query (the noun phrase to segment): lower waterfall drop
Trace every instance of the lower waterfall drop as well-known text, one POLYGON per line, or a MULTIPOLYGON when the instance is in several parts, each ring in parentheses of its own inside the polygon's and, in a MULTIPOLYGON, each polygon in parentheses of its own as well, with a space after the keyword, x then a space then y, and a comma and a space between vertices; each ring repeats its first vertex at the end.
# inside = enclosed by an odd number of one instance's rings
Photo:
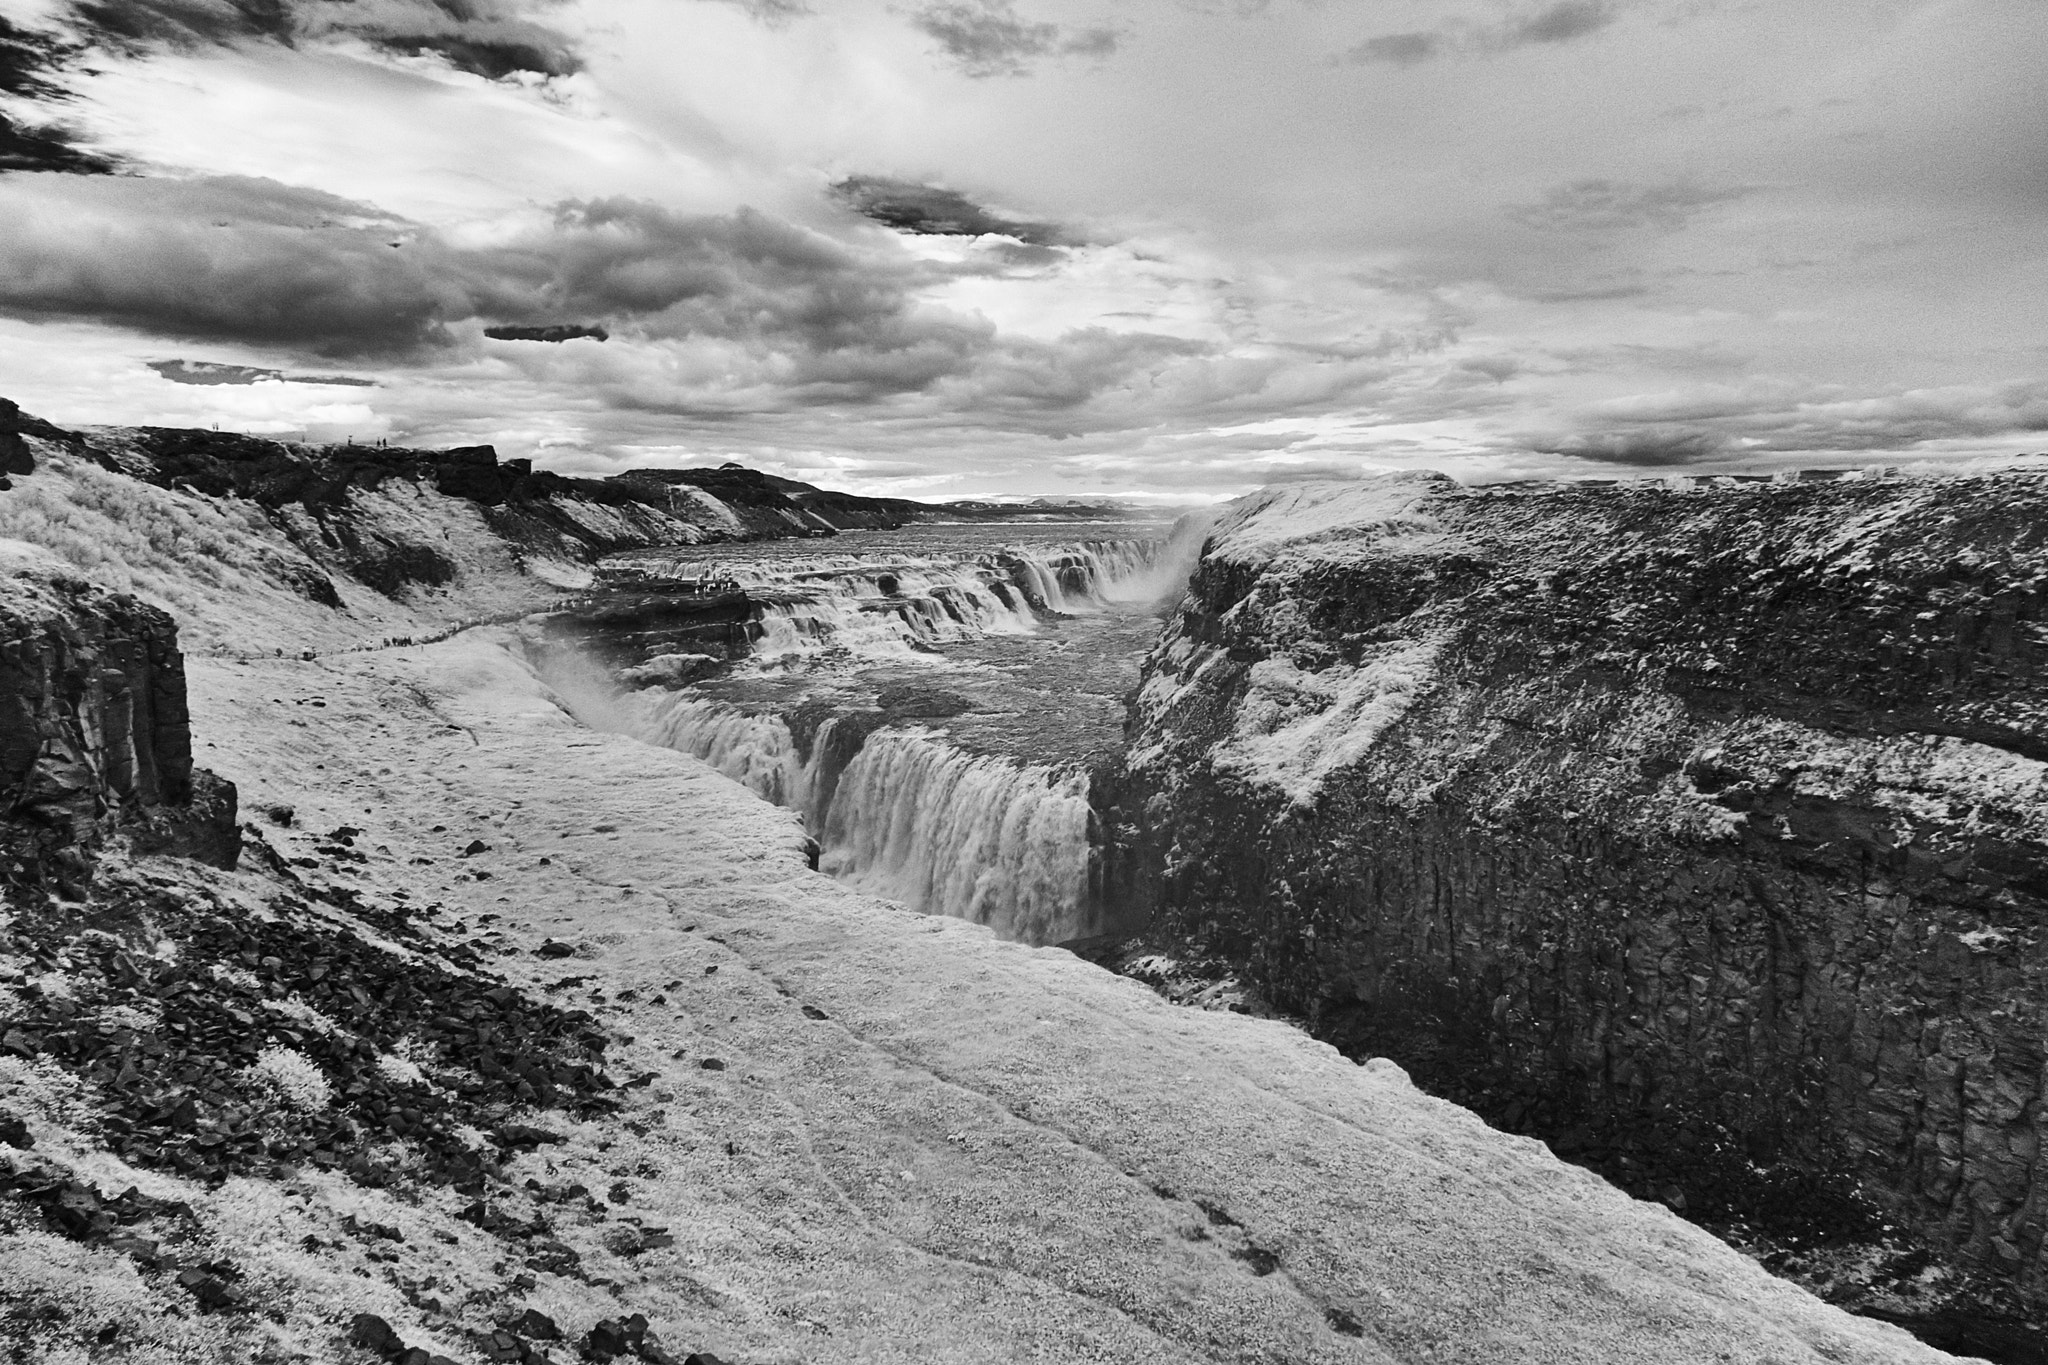
POLYGON ((695 756, 777 805, 799 812, 822 847, 820 870, 926 913, 942 913, 988 925, 1004 937, 1035 944, 1054 943, 1099 932, 1091 895, 1088 786, 1085 773, 1016 763, 960 750, 929 730, 888 729, 846 736, 857 749, 841 768, 834 757, 836 720, 824 722, 803 748, 783 720, 688 696, 674 696, 623 727, 637 738, 695 756))
POLYGON ((841 775, 823 824, 821 868, 876 894, 988 925, 1007 938, 1041 945, 1089 935, 1089 818, 1086 777, 962 752, 929 733, 912 730, 875 733, 841 775))

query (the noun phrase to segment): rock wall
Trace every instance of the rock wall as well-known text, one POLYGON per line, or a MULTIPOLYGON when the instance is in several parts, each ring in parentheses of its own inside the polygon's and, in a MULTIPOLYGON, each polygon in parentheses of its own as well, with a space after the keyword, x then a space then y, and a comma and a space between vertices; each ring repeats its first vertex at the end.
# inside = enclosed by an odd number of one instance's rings
POLYGON ((1816 483, 1468 490, 1431 475, 1269 492, 1237 505, 1221 522, 1147 671, 1132 717, 1130 768, 1102 799, 1120 853, 1111 874, 1122 895, 1153 908, 1157 932, 1203 946, 1352 1053, 1393 1056, 1425 1084, 1696 1215, 1734 1214, 1823 1186, 2038 1302, 2048 1284, 2048 1178, 2040 1158, 2048 1122, 2048 679, 2042 586, 2048 579, 2048 480, 2009 475, 1816 483))
POLYGON ((143 850, 180 853, 232 868, 240 852, 233 785, 193 765, 183 663, 171 617, 130 597, 107 593, 73 578, 0 566, 0 876, 16 888, 49 887, 76 898, 90 881, 93 854, 115 832, 127 832, 143 850))

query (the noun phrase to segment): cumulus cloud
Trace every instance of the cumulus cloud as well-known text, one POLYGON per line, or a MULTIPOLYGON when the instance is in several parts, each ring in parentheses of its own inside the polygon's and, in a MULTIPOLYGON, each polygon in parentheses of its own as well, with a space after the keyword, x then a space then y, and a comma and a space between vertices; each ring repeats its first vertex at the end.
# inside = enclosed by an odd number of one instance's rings
POLYGON ((1752 192, 1748 187, 1707 187, 1683 182, 1647 185, 1588 178, 1553 188, 1535 203, 1512 207, 1508 214, 1517 221, 1542 230, 1575 233, 1620 231, 1641 228, 1676 230, 1702 210, 1739 199, 1752 192))
POLYGON ((831 185, 832 195, 855 212, 897 230, 914 234, 968 236, 1001 235, 1031 246, 1052 247, 1071 244, 1067 234, 1058 224, 1010 220, 996 215, 957 192, 935 186, 877 176, 852 176, 831 185))
POLYGON ((1344 53, 1347 60, 1361 64, 1380 63, 1409 66, 1452 54, 1499 54, 1534 46, 1567 44, 1592 35, 1610 26, 1618 16, 1612 0, 1557 0, 1545 7, 1513 14, 1491 24, 1456 19, 1436 30, 1391 33, 1367 39, 1344 53))
POLYGON ((557 76, 576 71, 581 64, 567 37, 526 17, 520 0, 79 0, 72 13, 83 31, 112 46, 132 50, 158 46, 190 48, 259 40, 290 45, 336 35, 352 36, 389 51, 408 54, 437 53, 457 68, 495 80, 520 71, 557 76))
POLYGON ((960 72, 974 78, 1025 75, 1034 60, 1063 55, 1106 57, 1115 53, 1123 38, 1119 30, 1109 27, 1067 28, 1054 23, 1028 20, 1019 15, 1009 0, 935 0, 910 13, 910 23, 936 41, 941 50, 960 72))

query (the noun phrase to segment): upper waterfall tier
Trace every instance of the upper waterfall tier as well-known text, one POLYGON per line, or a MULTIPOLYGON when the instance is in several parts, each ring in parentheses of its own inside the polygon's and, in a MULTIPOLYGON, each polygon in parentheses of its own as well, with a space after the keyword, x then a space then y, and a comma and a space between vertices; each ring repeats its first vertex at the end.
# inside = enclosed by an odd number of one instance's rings
POLYGON ((648 550, 618 557, 606 565, 611 582, 623 588, 656 584, 681 585, 707 596, 737 593, 753 605, 748 654, 764 661, 844 651, 857 656, 900 657, 952 642, 996 635, 1029 633, 1048 615, 1075 615, 1158 600, 1180 585, 1190 557, 1183 539, 1159 536, 1004 547, 967 553, 932 553, 878 546, 879 553, 803 553, 799 546, 752 547, 723 556, 648 550))

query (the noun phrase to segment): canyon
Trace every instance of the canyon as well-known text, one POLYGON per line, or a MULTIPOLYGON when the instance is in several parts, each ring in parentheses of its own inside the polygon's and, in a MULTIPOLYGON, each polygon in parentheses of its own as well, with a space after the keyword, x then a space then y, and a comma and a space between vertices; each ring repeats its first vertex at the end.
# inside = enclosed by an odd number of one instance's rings
MULTIPOLYGON (((1841 1312, 1682 1219, 1743 1215, 1744 1182, 1793 1193, 1808 1227, 1873 1217, 1937 1256, 1893 1275, 2020 1324, 2040 1289, 2033 1191, 2040 815, 2037 484, 2018 475, 1488 490, 1421 476, 1275 490, 1224 509, 1138 681, 1122 755, 1074 767, 1063 856, 1084 858, 1083 918, 988 926, 832 869, 793 789, 780 810, 653 730, 740 663, 848 628, 980 631, 981 568, 860 576, 858 613, 768 582, 681 572, 697 545, 826 530, 847 504, 646 480, 597 489, 461 452, 312 451, 202 433, 66 432, 10 416, 29 466, 0 497, 9 858, 0 1043, 1 1258, 21 1308, 0 1327, 10 1345, 116 1358, 441 1359, 625 1356, 698 1360, 1927 1361, 1950 1358, 1885 1323, 1841 1312), (1237 977, 1294 1022, 1183 1007, 1046 943, 1077 927, 1237 977), (580 724, 562 660, 592 663, 612 724, 580 724), (166 1080, 142 1102, 129 1072, 147 1054, 166 1080), (670 566, 632 580, 606 564, 646 553, 670 566)), ((915 787, 952 760, 888 734, 949 704, 918 691, 877 700, 831 777, 915 787)), ((1000 567, 1028 633, 1121 574, 1099 554, 1084 579, 1000 567)), ((782 718, 783 779, 809 781, 841 715, 782 718)))

